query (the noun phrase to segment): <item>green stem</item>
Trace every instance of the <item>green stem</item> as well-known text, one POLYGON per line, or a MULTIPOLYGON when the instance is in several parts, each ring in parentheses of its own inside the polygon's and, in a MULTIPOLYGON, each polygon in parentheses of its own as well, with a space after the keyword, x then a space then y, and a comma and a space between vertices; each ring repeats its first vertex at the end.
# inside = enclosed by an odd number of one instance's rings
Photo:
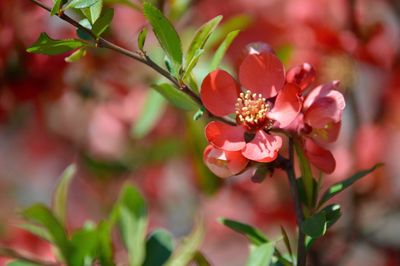
POLYGON ((293 142, 292 146, 293 145, 295 149, 299 159, 299 164, 303 182, 306 195, 307 203, 308 206, 312 208, 314 204, 314 183, 310 164, 307 158, 306 158, 302 148, 299 144, 298 142, 292 140, 293 142))
POLYGON ((299 191, 295 174, 294 165, 294 142, 293 137, 289 137, 289 158, 287 161, 285 168, 288 177, 292 196, 295 206, 296 216, 298 227, 298 237, 297 260, 297 266, 306 266, 306 259, 305 238, 305 234, 299 229, 304 219, 304 216, 300 198, 299 191))

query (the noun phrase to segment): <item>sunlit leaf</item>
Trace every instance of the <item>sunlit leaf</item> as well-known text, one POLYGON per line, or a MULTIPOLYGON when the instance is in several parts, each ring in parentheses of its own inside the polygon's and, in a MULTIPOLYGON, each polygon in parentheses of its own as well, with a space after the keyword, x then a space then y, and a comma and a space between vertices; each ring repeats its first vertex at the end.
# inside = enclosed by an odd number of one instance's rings
POLYGON ((65 58, 65 61, 69 63, 71 63, 75 62, 79 60, 86 55, 86 49, 82 48, 74 52, 69 56, 65 58))
POLYGON ((185 68, 186 73, 191 73, 190 72, 196 65, 198 60, 204 49, 203 49, 207 41, 219 23, 222 19, 222 16, 217 16, 201 26, 197 31, 188 49, 185 60, 185 65, 184 70, 185 68))
POLYGON ((161 229, 156 229, 158 230, 153 231, 149 237, 146 243, 146 257, 143 266, 162 266, 168 259, 171 255, 173 250, 173 239, 170 233, 166 231, 161 229))
POLYGON ((87 8, 95 4, 101 0, 71 0, 67 6, 66 5, 65 9, 74 8, 78 9, 87 8))
POLYGON ((60 178, 60 180, 56 188, 53 198, 53 210, 54 214, 58 219, 63 226, 66 222, 67 212, 67 207, 68 193, 71 182, 74 175, 76 171, 76 166, 74 165, 70 165, 65 169, 60 178))
POLYGON ((10 262, 9 262, 5 265, 8 266, 39 266, 41 265, 37 264, 31 262, 19 260, 15 260, 10 262))
POLYGON ((326 220, 327 224, 327 228, 331 227, 341 216, 341 206, 338 204, 332 204, 327 206, 321 210, 325 215, 326 220))
POLYGON ((275 243, 273 242, 269 242, 256 246, 252 246, 250 252, 250 253, 246 266, 269 266, 271 263, 275 248, 275 243))
POLYGON ((41 33, 41 34, 38 39, 31 47, 27 49, 27 52, 33 53, 37 53, 49 55, 55 55, 63 53, 79 48, 87 46, 88 44, 82 41, 75 39, 56 40, 52 39, 45 33, 41 33))
POLYGON ((360 171, 348 178, 329 187, 328 189, 323 195, 319 203, 319 206, 321 206, 330 199, 350 186, 355 182, 372 172, 383 165, 382 163, 378 163, 369 169, 360 171))
POLYGON ((246 224, 236 221, 228 219, 222 218, 221 217, 218 221, 233 230, 245 236, 255 245, 260 245, 264 243, 268 242, 268 240, 266 236, 258 229, 250 225, 246 224))
POLYGON ((196 65, 199 59, 200 58, 204 51, 203 49, 198 49, 195 54, 194 56, 188 64, 185 69, 183 73, 182 78, 184 80, 188 79, 187 78, 191 73, 193 69, 196 65))
POLYGON ((73 251, 70 258, 72 265, 92 265, 95 256, 98 249, 98 234, 95 228, 87 228, 83 228, 78 230, 73 233, 71 240, 71 244, 73 251))
POLYGON ((164 84, 153 84, 152 87, 154 89, 162 95, 172 104, 178 108, 188 111, 192 111, 197 110, 198 106, 190 97, 179 89, 178 89, 171 85, 167 83, 162 83, 164 84))
POLYGON ((181 41, 178 34, 173 26, 169 20, 163 15, 161 11, 151 4, 146 1, 143 6, 143 11, 145 16, 149 21, 158 40, 161 46, 171 60, 173 61, 175 70, 179 68, 182 62, 183 54, 182 55, 181 41))
POLYGON ((103 221, 98 224, 97 229, 98 246, 98 250, 97 251, 99 260, 102 266, 114 266, 115 264, 113 258, 113 253, 111 235, 111 226, 108 222, 104 221, 103 221))
POLYGON ((69 1, 67 0, 55 0, 53 6, 51 10, 50 15, 53 16, 59 13, 63 5, 67 3, 69 1))
POLYGON ((131 133, 134 138, 139 139, 146 135, 154 128, 161 117, 162 116, 166 106, 166 102, 164 98, 161 94, 154 90, 150 90, 146 102, 141 110, 141 114, 136 122, 132 126, 131 133))
POLYGON ((92 27, 92 31, 96 36, 100 36, 101 35, 106 31, 110 24, 113 18, 114 14, 114 10, 110 8, 106 8, 101 15, 93 25, 92 27))
POLYGON ((138 36, 138 49, 143 51, 144 45, 147 37, 148 31, 148 30, 145 26, 140 32, 138 36))
POLYGON ((184 238, 168 260, 164 266, 187 266, 194 257, 202 242, 204 235, 204 229, 202 221, 198 221, 194 228, 190 234, 190 235, 184 238))
POLYGON ((129 265, 134 266, 141 266, 145 258, 145 239, 148 222, 147 211, 147 206, 141 194, 133 186, 127 185, 122 190, 120 199, 118 203, 118 219, 121 233, 121 237, 129 255, 129 265))
POLYGON ((103 0, 100 0, 88 8, 82 9, 82 12, 89 21, 93 24, 95 23, 100 16, 102 11, 103 5, 103 0))
POLYGON ((22 213, 26 219, 41 225, 48 230, 50 236, 56 246, 57 246, 65 260, 69 261, 70 251, 70 245, 65 231, 61 224, 57 219, 51 212, 47 207, 41 204, 36 204, 26 209, 22 213))
POLYGON ((212 59, 210 66, 210 71, 212 71, 216 69, 218 67, 222 60, 227 50, 232 42, 236 37, 240 31, 238 30, 237 30, 229 33, 221 44, 216 51, 212 59))

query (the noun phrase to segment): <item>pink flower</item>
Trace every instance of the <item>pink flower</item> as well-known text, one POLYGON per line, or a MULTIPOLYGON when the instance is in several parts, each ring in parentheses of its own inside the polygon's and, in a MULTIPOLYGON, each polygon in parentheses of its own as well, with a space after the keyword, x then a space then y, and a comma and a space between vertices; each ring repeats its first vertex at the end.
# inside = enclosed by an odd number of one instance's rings
MULTIPOLYGON (((323 148, 319 145, 334 142, 337 138, 340 130, 342 114, 345 107, 345 101, 343 95, 335 89, 339 86, 339 81, 334 81, 329 83, 317 86, 311 90, 308 94, 303 97, 302 109, 296 120, 287 128, 294 130, 300 135, 304 137, 302 140, 303 148, 307 157, 316 167, 325 172, 330 173, 334 171, 336 163, 334 158, 330 151, 323 148)), ((302 64, 289 70, 286 79, 288 83, 296 84, 304 91, 312 82, 315 78, 315 70, 308 64, 302 64)))
POLYGON ((218 149, 214 148, 212 145, 208 145, 204 151, 203 155, 203 159, 205 163, 210 170, 212 172, 216 175, 223 178, 235 175, 239 173, 246 168, 249 160, 243 157, 241 153, 237 151, 225 151, 218 149))
POLYGON ((217 116, 224 116, 235 113, 236 125, 230 125, 217 121, 210 122, 206 127, 206 137, 213 147, 226 152, 240 152, 243 157, 258 162, 270 162, 275 160, 282 145, 282 140, 280 136, 272 135, 270 129, 274 127, 286 127, 295 119, 301 108, 301 104, 298 95, 299 87, 285 82, 285 70, 278 58, 271 52, 265 51, 251 50, 241 63, 238 74, 241 87, 231 75, 224 71, 219 69, 209 73, 203 81, 200 94, 203 103, 210 112, 217 116))

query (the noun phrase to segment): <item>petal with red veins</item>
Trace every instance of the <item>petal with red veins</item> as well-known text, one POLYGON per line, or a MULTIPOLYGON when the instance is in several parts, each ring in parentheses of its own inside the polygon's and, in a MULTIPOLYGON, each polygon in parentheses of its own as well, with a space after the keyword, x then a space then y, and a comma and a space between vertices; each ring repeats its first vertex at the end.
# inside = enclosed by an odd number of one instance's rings
POLYGON ((244 138, 245 129, 240 126, 234 126, 228 125, 224 123, 216 121, 212 121, 206 126, 205 130, 206 136, 208 140, 214 147, 228 151, 238 151, 244 148, 246 144, 244 138))
POLYGON ((286 75, 286 81, 293 84, 297 85, 302 91, 306 88, 314 81, 316 77, 316 73, 314 69, 311 65, 307 63, 303 63, 303 64, 295 66, 288 71, 286 75))
POLYGON ((313 104, 320 99, 326 97, 333 98, 336 103, 337 101, 337 105, 342 111, 345 107, 345 103, 343 95, 335 89, 338 87, 340 82, 336 80, 329 83, 323 84, 318 86, 312 90, 311 91, 307 96, 303 104, 303 109, 307 109, 313 104))
POLYGON ((270 162, 276 159, 278 152, 282 145, 282 139, 280 136, 276 136, 268 134, 261 130, 258 130, 254 138, 254 139, 247 143, 245 147, 242 152, 243 156, 251 160, 261 162, 270 162))
MULTIPOLYGON (((304 121, 312 127, 315 128, 323 128, 327 126, 331 122, 337 123, 337 122, 341 121, 344 106, 341 105, 341 100, 339 103, 336 97, 326 96, 318 99, 305 111, 304 116, 304 121)), ((329 95, 337 94, 343 97, 341 93, 337 91, 332 91, 329 95)), ((344 104, 344 98, 343 101, 344 104)))
POLYGON ((330 151, 323 148, 318 145, 313 141, 310 139, 306 139, 304 145, 305 154, 306 156, 315 167, 326 173, 331 173, 335 170, 336 164, 336 163, 335 159, 330 151))
POLYGON ((278 94, 273 109, 268 113, 268 117, 277 121, 277 125, 281 128, 288 126, 291 122, 295 120, 300 111, 301 107, 301 102, 298 94, 300 90, 296 85, 290 84, 286 84, 283 88, 278 94))
POLYGON ((322 144, 327 143, 331 143, 337 140, 340 130, 341 126, 341 122, 333 123, 335 122, 331 122, 326 124, 324 128, 313 128, 309 136, 317 142, 322 144))
POLYGON ((236 81, 230 74, 225 71, 218 69, 208 74, 203 81, 201 87, 200 96, 203 103, 207 110, 209 110, 213 114, 217 116, 224 116, 235 112, 235 104, 237 99, 240 92, 240 88, 236 81))
POLYGON ((261 94, 266 98, 274 97, 282 87, 285 81, 285 73, 283 64, 280 61, 274 54, 270 53, 262 53, 260 54, 250 54, 245 57, 239 68, 239 79, 242 86, 254 93, 261 94))
POLYGON ((240 151, 231 152, 225 151, 215 148, 211 145, 208 145, 204 151, 203 155, 203 159, 205 163, 210 170, 212 172, 216 175, 220 177, 225 178, 239 173, 246 168, 249 160, 243 157, 240 151))

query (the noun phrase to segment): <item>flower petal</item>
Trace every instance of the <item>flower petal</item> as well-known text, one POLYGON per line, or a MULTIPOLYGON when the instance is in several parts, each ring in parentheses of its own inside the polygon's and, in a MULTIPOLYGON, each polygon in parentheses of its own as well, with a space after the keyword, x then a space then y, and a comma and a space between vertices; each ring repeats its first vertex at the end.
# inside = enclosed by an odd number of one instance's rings
POLYGON ((230 74, 225 71, 218 69, 208 74, 203 81, 201 87, 200 96, 203 103, 207 110, 209 110, 213 114, 217 116, 224 116, 235 112, 235 104, 237 99, 240 92, 240 88, 236 81, 230 74))
POLYGON ((313 141, 310 139, 306 139, 304 145, 305 154, 306 156, 315 167, 326 173, 331 173, 335 170, 336 164, 336 163, 335 159, 330 151, 323 148, 318 145, 313 141))
POLYGON ((282 139, 280 136, 276 136, 268 134, 261 130, 258 130, 253 140, 247 143, 243 151, 242 152, 243 156, 251 160, 261 162, 270 162, 276 159, 278 152, 282 145, 282 139))
POLYGON ((327 143, 331 143, 337 140, 340 130, 341 126, 341 122, 333 123, 335 122, 330 122, 325 125, 325 127, 321 128, 313 128, 309 136, 317 142, 322 144, 327 143))
POLYGON ((212 172, 216 175, 220 177, 225 178, 239 173, 246 168, 249 160, 243 157, 240 151, 232 152, 225 151, 215 148, 211 145, 208 145, 204 151, 203 155, 203 159, 205 163, 210 170, 212 172))
POLYGON ((268 117, 272 119, 276 120, 277 124, 281 129, 289 125, 296 118, 300 111, 301 107, 301 102, 298 94, 300 90, 296 85, 290 84, 286 84, 283 88, 278 94, 273 109, 268 113, 268 117))
POLYGON ((247 55, 241 64, 239 70, 239 77, 241 85, 247 89, 254 93, 261 94, 266 98, 274 97, 282 87, 285 81, 285 73, 283 64, 280 61, 274 54, 270 53, 261 53, 259 54, 256 53, 247 55))
POLYGON ((345 107, 345 103, 343 95, 335 89, 338 87, 340 82, 336 80, 329 83, 323 84, 318 86, 311 91, 307 96, 303 104, 303 109, 307 109, 313 104, 317 101, 322 98, 329 97, 334 99, 337 103, 339 108, 343 110, 345 107))
POLYGON ((216 121, 212 121, 206 126, 205 131, 206 136, 209 142, 217 148, 222 149, 226 151, 238 151, 244 148, 246 144, 244 139, 244 135, 245 131, 243 127, 239 126, 231 126, 221 122, 216 121))
POLYGON ((312 91, 306 98, 303 106, 305 110, 304 115, 304 121, 308 124, 313 127, 320 128, 324 128, 328 124, 332 122, 336 123, 340 121, 342 116, 343 111, 345 107, 345 101, 343 95, 339 91, 333 90, 335 83, 331 83, 319 86, 312 91))
POLYGON ((303 63, 303 64, 295 66, 288 71, 286 75, 286 81, 293 84, 297 85, 302 91, 306 88, 314 81, 316 77, 316 73, 313 67, 308 63, 303 63))

